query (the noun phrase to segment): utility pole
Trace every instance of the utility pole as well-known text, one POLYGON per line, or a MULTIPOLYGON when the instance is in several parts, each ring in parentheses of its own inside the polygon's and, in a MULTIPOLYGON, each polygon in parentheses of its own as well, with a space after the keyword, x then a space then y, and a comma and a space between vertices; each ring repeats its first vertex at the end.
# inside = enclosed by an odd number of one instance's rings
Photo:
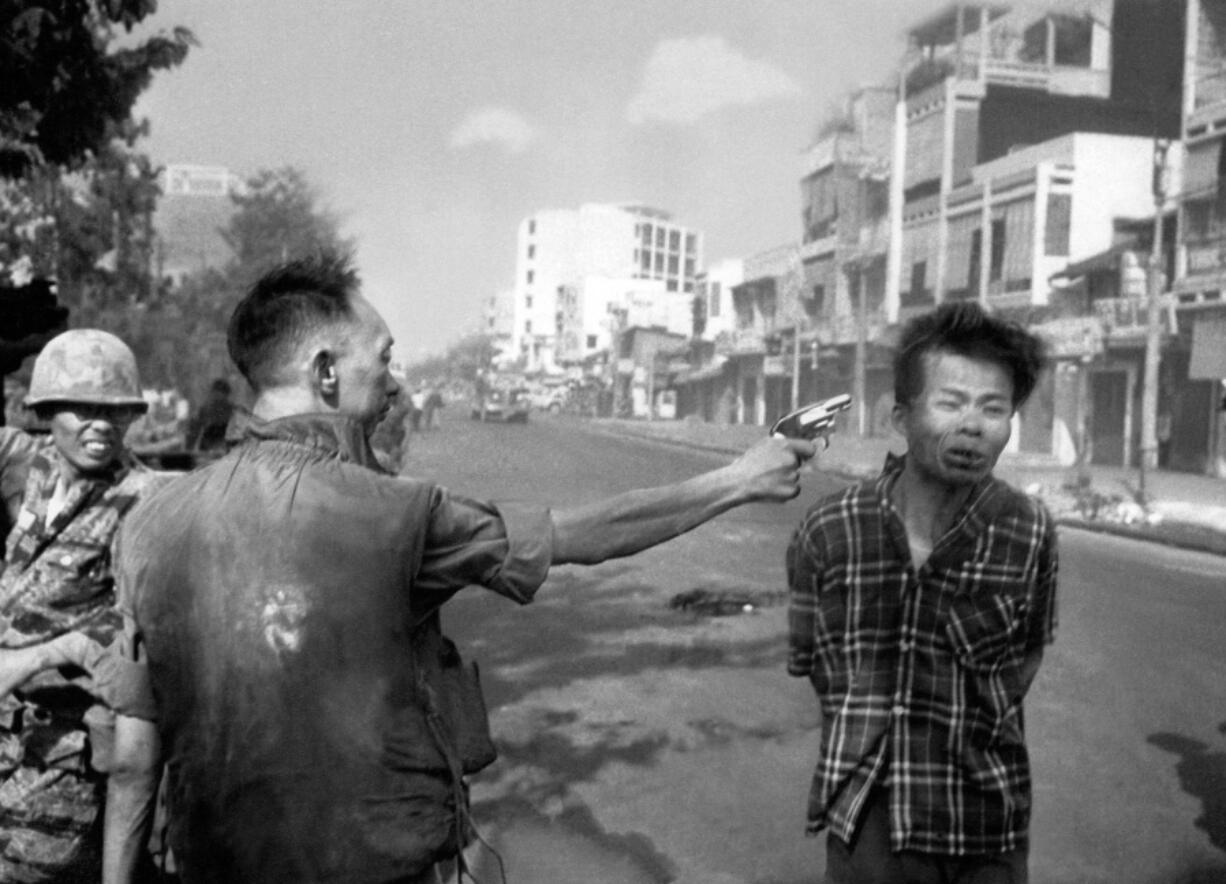
POLYGON ((1153 191, 1155 212, 1147 291, 1145 349, 1139 460, 1139 489, 1143 499, 1146 494, 1146 472, 1157 467, 1157 427, 1158 381, 1162 338, 1161 303, 1163 276, 1163 220, 1167 191, 1166 164, 1169 141, 1155 137, 1153 145, 1153 191))

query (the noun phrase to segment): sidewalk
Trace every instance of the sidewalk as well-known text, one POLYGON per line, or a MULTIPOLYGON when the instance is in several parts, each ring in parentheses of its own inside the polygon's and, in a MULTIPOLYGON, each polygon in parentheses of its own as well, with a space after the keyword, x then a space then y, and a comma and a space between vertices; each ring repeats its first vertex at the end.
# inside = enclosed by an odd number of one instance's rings
MULTIPOLYGON (((1090 465, 1082 471, 1090 481, 1076 490, 1077 470, 1062 466, 1051 456, 1005 453, 997 465, 996 476, 1043 499, 1062 526, 1107 532, 1226 556, 1226 480, 1181 472, 1151 471, 1146 478, 1147 507, 1137 504, 1138 470, 1131 468, 1090 465)), ((761 438, 766 429, 760 426, 711 424, 692 420, 666 421, 596 419, 585 421, 593 430, 652 439, 656 441, 737 455, 761 438)), ((901 438, 864 438, 838 431, 831 437, 829 449, 818 456, 822 469, 854 479, 877 475, 889 451, 900 453, 906 449, 901 438)))

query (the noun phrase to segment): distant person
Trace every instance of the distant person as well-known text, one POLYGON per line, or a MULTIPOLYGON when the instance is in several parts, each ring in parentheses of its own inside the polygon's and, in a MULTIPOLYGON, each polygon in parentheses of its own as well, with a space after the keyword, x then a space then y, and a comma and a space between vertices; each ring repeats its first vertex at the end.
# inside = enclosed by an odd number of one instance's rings
POLYGON ((426 396, 423 387, 419 386, 409 397, 409 415, 410 431, 417 432, 420 430, 422 417, 424 412, 426 396))
POLYGON ((192 420, 192 426, 188 447, 192 450, 203 452, 220 452, 225 450, 227 429, 234 415, 235 406, 231 399, 232 387, 227 380, 219 378, 212 382, 208 396, 192 420))
POLYGON ((1020 326, 991 317, 972 301, 944 305, 910 323, 903 331, 894 364, 895 398, 893 425, 907 440, 906 455, 888 459, 881 476, 819 501, 803 520, 788 549, 790 673, 811 679, 823 713, 820 754, 807 814, 811 834, 828 828, 826 880, 830 884, 933 882, 1025 884, 1032 792, 1021 705, 1054 631, 1057 563, 1055 526, 1043 505, 991 476, 1011 433, 1011 418, 1033 391, 1044 360, 1041 342, 1020 326))
MULTIPOLYGON (((323 256, 278 267, 259 280, 235 310, 229 329, 229 352, 257 395, 245 440, 222 459, 177 480, 127 522, 117 553, 132 646, 148 650, 148 672, 159 707, 153 717, 121 716, 117 725, 117 753, 146 749, 145 769, 155 771, 159 740, 169 761, 170 842, 185 883, 436 882, 436 862, 456 855, 471 836, 465 777, 495 758, 476 675, 441 632, 440 609, 460 588, 479 584, 518 603, 530 603, 553 563, 593 564, 661 544, 744 502, 789 500, 799 492, 799 467, 816 449, 811 443, 766 438, 729 465, 674 485, 637 491, 567 509, 461 499, 429 481, 389 476, 375 462, 368 439, 400 390, 389 370, 392 337, 343 258, 323 256)), ((108 819, 108 844, 120 854, 143 842, 139 813, 108 819)), ((148 807, 152 793, 123 787, 141 782, 133 777, 107 796, 122 808, 148 807)))
POLYGON ((424 399, 422 407, 422 423, 425 430, 437 429, 437 413, 444 405, 443 397, 436 387, 431 386, 424 391, 424 399))

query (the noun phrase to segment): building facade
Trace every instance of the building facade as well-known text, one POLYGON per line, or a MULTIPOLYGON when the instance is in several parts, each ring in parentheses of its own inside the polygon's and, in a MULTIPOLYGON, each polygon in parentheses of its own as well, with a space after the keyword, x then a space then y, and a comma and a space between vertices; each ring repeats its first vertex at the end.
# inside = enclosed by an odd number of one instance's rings
POLYGON ((157 242, 155 260, 160 278, 169 278, 177 285, 186 275, 210 268, 220 268, 233 259, 233 253, 221 234, 237 209, 230 196, 243 188, 243 182, 226 168, 185 164, 171 164, 162 171, 159 182, 162 190, 154 220, 157 242))
POLYGON ((543 210, 523 220, 518 229, 515 284, 512 288, 511 329, 505 356, 530 371, 557 371, 561 369, 559 333, 578 335, 563 348, 570 354, 584 349, 597 321, 584 307, 602 295, 595 293, 589 298, 583 293, 600 287, 588 281, 599 276, 614 280, 650 280, 659 283, 665 291, 691 297, 702 260, 702 239, 699 233, 676 223, 664 211, 637 205, 586 204, 575 210, 543 210), (565 316, 559 309, 569 299, 573 310, 565 316), (578 330, 574 325, 576 305, 582 317, 578 330))

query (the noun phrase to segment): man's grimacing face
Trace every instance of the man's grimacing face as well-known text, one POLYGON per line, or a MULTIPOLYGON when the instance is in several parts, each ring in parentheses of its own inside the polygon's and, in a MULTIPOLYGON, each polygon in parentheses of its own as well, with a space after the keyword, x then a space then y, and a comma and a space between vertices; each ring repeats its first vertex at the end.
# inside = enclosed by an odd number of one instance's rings
POLYGON ((338 410, 343 414, 358 421, 369 435, 390 409, 394 398, 401 388, 390 372, 391 351, 393 340, 387 325, 376 309, 364 297, 354 294, 350 300, 353 311, 353 317, 335 353, 335 368, 338 378, 338 410))
POLYGON ((963 486, 976 483, 990 473, 1011 435, 1013 383, 1009 371, 1001 364, 936 350, 923 357, 924 388, 910 405, 896 405, 893 415, 895 426, 908 441, 907 462, 923 476, 946 486, 963 486))
POLYGON ((84 403, 64 403, 55 406, 49 422, 53 443, 71 470, 78 476, 94 475, 109 469, 119 458, 123 450, 123 441, 126 431, 139 414, 139 410, 128 406, 97 405, 84 403))

